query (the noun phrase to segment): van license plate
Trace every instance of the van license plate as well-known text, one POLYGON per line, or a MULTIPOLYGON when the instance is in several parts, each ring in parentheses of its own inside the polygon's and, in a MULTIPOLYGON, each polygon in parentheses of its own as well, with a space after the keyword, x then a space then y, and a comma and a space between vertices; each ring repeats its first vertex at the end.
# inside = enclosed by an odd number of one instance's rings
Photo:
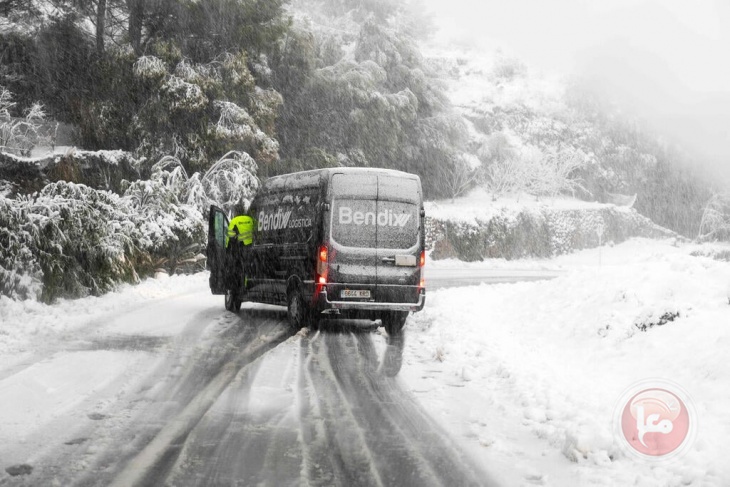
POLYGON ((352 290, 346 289, 341 291, 341 298, 370 298, 371 294, 370 290, 352 290))

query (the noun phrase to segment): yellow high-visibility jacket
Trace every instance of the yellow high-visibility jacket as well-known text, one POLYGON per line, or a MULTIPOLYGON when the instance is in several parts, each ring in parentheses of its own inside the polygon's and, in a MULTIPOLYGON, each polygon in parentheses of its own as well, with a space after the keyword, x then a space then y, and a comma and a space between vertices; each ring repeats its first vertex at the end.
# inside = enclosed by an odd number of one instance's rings
POLYGON ((243 215, 234 217, 229 223, 228 230, 226 237, 226 247, 228 247, 229 239, 236 239, 246 245, 251 245, 253 238, 254 220, 252 217, 243 215))

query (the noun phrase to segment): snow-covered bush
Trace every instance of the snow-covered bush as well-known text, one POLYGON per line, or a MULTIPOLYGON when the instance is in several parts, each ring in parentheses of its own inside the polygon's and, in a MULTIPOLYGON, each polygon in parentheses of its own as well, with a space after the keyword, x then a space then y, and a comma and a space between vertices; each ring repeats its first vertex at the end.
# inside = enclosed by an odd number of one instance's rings
POLYGON ((703 241, 716 240, 730 240, 730 193, 720 193, 714 195, 706 204, 703 212, 699 230, 698 239, 703 241))
POLYGON ((139 247, 154 257, 154 267, 163 267, 172 272, 180 262, 187 261, 204 252, 206 226, 205 221, 210 205, 215 204, 230 213, 236 203, 244 203, 247 207, 260 185, 256 176, 257 166, 254 160, 246 153, 231 152, 219 160, 205 174, 195 173, 190 177, 181 162, 173 156, 166 156, 152 167, 152 177, 148 180, 140 180, 130 183, 124 194, 124 199, 130 203, 135 210, 142 236, 139 247))
POLYGON ((29 210, 28 205, 21 204, 0 195, 0 294, 16 299, 39 299, 42 294, 43 273, 39 261, 37 249, 37 243, 38 231, 28 219, 29 210))
POLYGON ((526 65, 523 62, 516 58, 507 56, 500 52, 499 52, 495 59, 492 70, 492 76, 499 81, 511 81, 516 78, 525 77, 528 72, 526 65))
POLYGON ((209 169, 204 173, 195 173, 190 177, 180 160, 171 156, 164 157, 159 162, 152 166, 152 174, 151 179, 160 182, 166 191, 180 203, 193 206, 203 215, 207 215, 210 205, 215 204, 226 211, 231 212, 237 203, 242 203, 247 207, 260 186, 260 182, 257 176, 258 167, 255 161, 246 153, 231 151, 220 159, 209 169))
POLYGON ((475 164, 471 157, 466 154, 461 154, 452 165, 443 165, 439 166, 438 182, 437 186, 442 193, 454 199, 473 187, 482 176, 480 169, 478 159, 475 164))
POLYGON ((165 177, 170 175, 162 172, 150 180, 139 180, 130 184, 123 198, 135 211, 134 217, 140 232, 139 247, 151 256, 153 267, 162 267, 173 273, 180 262, 194 257, 203 250, 205 243, 205 226, 202 214, 193 205, 181 204, 174 190, 174 184, 169 184, 165 177))
POLYGON ((526 178, 524 190, 532 195, 554 197, 560 194, 574 193, 576 189, 581 188, 580 182, 576 179, 576 172, 586 164, 586 157, 578 151, 573 150, 549 148, 545 150, 541 150, 535 147, 527 147, 521 162, 525 165, 525 174, 526 178))
POLYGON ((0 244, 2 251, 0 258, 0 288, 4 295, 20 299, 40 299, 49 302, 60 296, 77 297, 92 294, 96 295, 109 291, 119 281, 132 281, 136 279, 135 264, 139 257, 138 244, 142 235, 137 226, 133 209, 118 196, 110 192, 94 190, 86 186, 62 181, 50 184, 37 194, 15 200, 0 198, 0 218, 3 224, 0 231, 0 244))
POLYGON ((187 262, 197 262, 197 256, 204 252, 206 227, 204 215, 212 203, 230 211, 237 202, 249 203, 259 186, 256 162, 245 153, 229 153, 203 175, 196 173, 189 177, 180 161, 172 157, 164 158, 152 167, 150 179, 124 183, 126 188, 123 196, 71 182, 61 181, 50 184, 37 193, 12 199, 0 194, 0 293, 15 299, 39 299, 49 302, 58 297, 76 297, 107 292, 120 282, 133 281, 161 266, 171 273, 187 262))
POLYGON ((154 56, 142 56, 137 59, 133 66, 134 75, 140 78, 155 81, 161 81, 167 74, 167 68, 164 62, 160 59, 154 56))
POLYGON ((526 173, 526 166, 520 162, 517 158, 511 157, 492 162, 486 170, 485 188, 492 194, 495 199, 502 195, 522 192, 525 188, 525 184, 528 179, 526 173))
POLYGON ((22 118, 12 118, 11 111, 15 105, 12 93, 4 87, 0 85, 0 151, 23 156, 28 156, 34 147, 43 141, 50 138, 43 133, 43 123, 45 119, 45 113, 42 105, 36 103, 26 110, 22 118))
POLYGON ((588 157, 579 150, 568 147, 559 149, 551 146, 542 149, 536 146, 526 145, 519 150, 511 146, 509 142, 503 135, 490 138, 484 152, 490 161, 486 168, 485 188, 496 197, 504 194, 525 192, 538 197, 543 196, 554 197, 560 194, 574 194, 577 189, 583 189, 577 176, 578 171, 587 164, 588 157))
POLYGON ((477 261, 490 258, 516 259, 530 257, 549 258, 583 249, 596 247, 610 241, 616 243, 622 242, 632 237, 660 238, 677 237, 674 233, 658 226, 634 210, 605 205, 587 209, 567 209, 544 206, 536 208, 515 208, 503 207, 470 221, 427 218, 427 245, 433 248, 433 259, 456 258, 467 261, 477 261))
MULTIPOLYGON (((253 197, 259 189, 260 183, 256 175, 258 167, 255 161, 246 153, 232 152, 227 154, 212 166, 200 179, 200 186, 210 202, 214 202, 224 210, 231 212, 234 206, 239 202, 249 206, 253 197)), ((188 201, 193 202, 195 193, 195 182, 192 178, 188 190, 188 201)), ((206 204, 205 211, 208 209, 206 204)))

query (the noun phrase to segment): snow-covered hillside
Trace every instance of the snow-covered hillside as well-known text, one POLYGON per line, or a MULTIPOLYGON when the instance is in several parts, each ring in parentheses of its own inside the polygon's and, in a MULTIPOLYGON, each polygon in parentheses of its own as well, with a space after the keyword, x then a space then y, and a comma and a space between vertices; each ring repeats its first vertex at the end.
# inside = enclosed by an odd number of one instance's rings
POLYGON ((496 195, 526 193, 545 196, 572 195, 584 200, 622 204, 630 200, 637 211, 660 225, 687 236, 696 237, 704 207, 711 196, 710 188, 713 184, 696 171, 687 170, 695 157, 634 117, 578 74, 540 71, 501 51, 491 52, 450 41, 447 35, 437 36, 421 46, 427 63, 440 79, 453 106, 465 121, 467 140, 465 159, 474 168, 483 171, 482 184, 496 195))

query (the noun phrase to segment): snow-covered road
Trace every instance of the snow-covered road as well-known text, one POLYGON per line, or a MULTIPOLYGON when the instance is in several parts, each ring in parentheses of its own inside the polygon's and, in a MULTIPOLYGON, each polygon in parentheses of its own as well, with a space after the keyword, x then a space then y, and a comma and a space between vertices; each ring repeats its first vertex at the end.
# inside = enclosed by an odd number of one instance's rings
MULTIPOLYGON (((229 369, 229 382, 239 369, 289 336, 281 325, 280 315, 256 317, 257 327, 242 327, 240 317, 222 311, 219 301, 199 289, 193 292, 143 300, 135 307, 122 298, 114 307, 117 311, 108 314, 79 306, 79 315, 93 315, 85 321, 68 317, 66 327, 39 343, 28 344, 29 353, 16 354, 22 359, 2 368, 0 386, 2 417, 0 424, 0 458, 6 466, 28 465, 34 469, 32 475, 0 480, 25 485, 66 485, 78 482, 106 486, 120 469, 153 439, 168 431, 168 425, 184 420, 189 404, 212 403, 220 392, 205 387, 229 369)), ((191 426, 197 420, 191 416, 191 426)))
MULTIPOLYGON (((196 281, 200 287, 158 296, 135 300, 121 293, 107 310, 88 305, 96 298, 70 302, 55 307, 58 328, 16 337, 14 354, 7 354, 0 369, 0 437, 1 485, 249 485, 261 483, 276 485, 494 485, 482 467, 461 451, 394 377, 402 362, 403 343, 371 330, 330 324, 326 332, 303 331, 291 337, 283 308, 247 304, 238 316, 223 310, 222 297, 209 295, 203 277, 182 278, 196 281)), ((144 283, 134 294, 155 288, 155 283, 144 283)))

